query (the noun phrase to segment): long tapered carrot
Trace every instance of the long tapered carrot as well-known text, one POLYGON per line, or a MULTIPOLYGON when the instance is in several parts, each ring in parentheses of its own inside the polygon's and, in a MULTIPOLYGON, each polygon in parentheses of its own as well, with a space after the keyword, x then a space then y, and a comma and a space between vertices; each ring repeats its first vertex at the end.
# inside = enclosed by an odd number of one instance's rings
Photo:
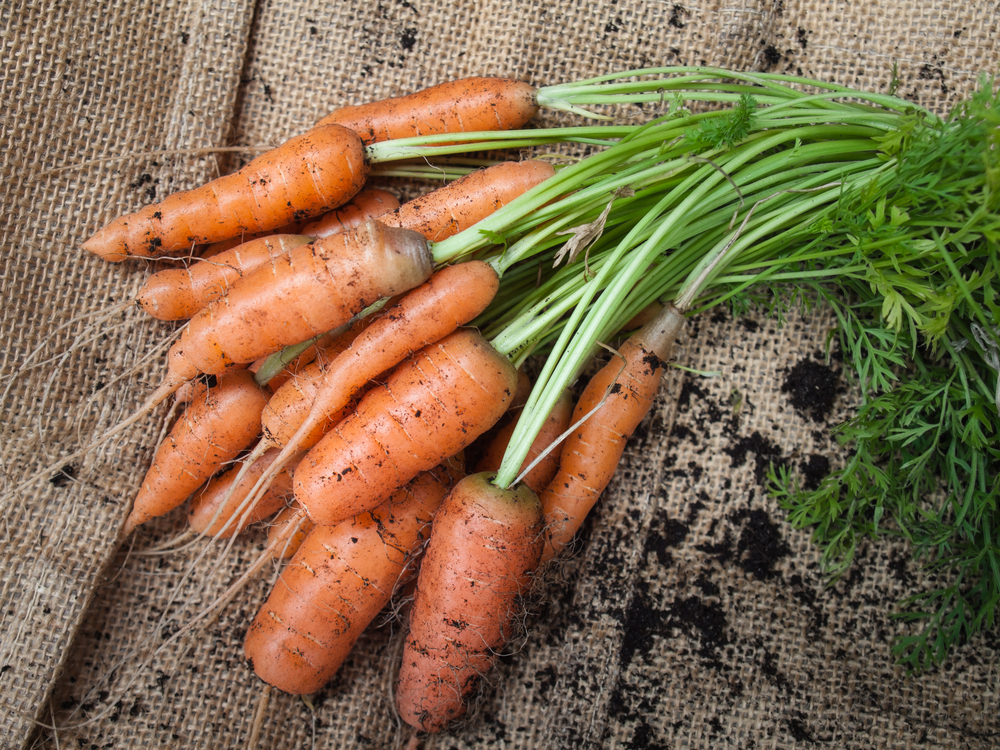
POLYGON ((505 162, 472 172, 426 195, 415 199, 380 217, 381 223, 417 230, 431 241, 440 241, 468 228, 553 175, 555 171, 549 163, 536 160, 505 162))
POLYGON ((504 491, 491 484, 492 473, 477 473, 460 480, 442 504, 435 517, 428 545, 421 563, 395 694, 400 717, 410 725, 427 732, 437 732, 465 713, 467 699, 481 676, 488 672, 499 649, 509 640, 515 631, 516 598, 528 588, 531 572, 537 567, 542 549, 542 510, 537 496, 525 485, 504 491))
POLYGON ((511 79, 480 77, 471 77, 442 83, 404 96, 390 98, 362 105, 341 107, 320 120, 316 126, 338 124, 356 131, 366 144, 410 136, 513 129, 525 125, 537 112, 536 89, 529 84, 511 79))
POLYGON ((247 233, 276 229, 290 222, 317 215, 345 203, 362 189, 370 168, 361 141, 354 131, 340 126, 328 125, 295 137, 256 158, 237 172, 220 177, 200 187, 170 195, 162 202, 150 205, 112 221, 83 244, 84 249, 112 262, 119 262, 129 257, 156 257, 189 252, 193 245, 221 240, 247 233))
POLYGON ((312 447, 325 433, 322 424, 329 414, 339 412, 355 393, 373 378, 424 347, 436 342, 479 315, 493 299, 499 286, 499 279, 492 266, 481 261, 471 261, 440 269, 425 283, 409 292, 395 305, 377 317, 326 367, 320 389, 317 393, 308 416, 284 449, 294 451, 312 447))
POLYGON ((546 540, 543 562, 553 558, 571 540, 611 479, 623 454, 626 442, 652 406, 675 341, 684 324, 684 317, 674 305, 670 305, 624 342, 616 356, 592 378, 578 401, 573 414, 573 424, 591 414, 565 441, 562 448, 558 473, 540 494, 546 521, 546 540))
POLYGON ((192 402, 181 416, 159 448, 143 482, 124 527, 123 535, 127 536, 137 526, 151 518, 163 515, 179 505, 226 462, 232 460, 259 435, 260 414, 267 400, 265 392, 254 382, 252 374, 244 369, 238 369, 219 378, 217 385, 192 402))
POLYGON ((462 329, 419 351, 400 364, 384 383, 371 389, 358 405, 357 410, 324 436, 300 462, 293 477, 296 497, 314 522, 324 525, 333 524, 374 507, 398 487, 450 455, 454 455, 496 422, 506 409, 516 387, 517 372, 508 359, 495 350, 476 330, 462 329))
POLYGON ((296 694, 314 693, 332 678, 363 631, 388 602, 404 568, 422 546, 437 507, 457 479, 456 469, 442 466, 418 476, 378 507, 331 527, 316 526, 303 541, 248 630, 243 650, 258 677, 286 692, 296 694))

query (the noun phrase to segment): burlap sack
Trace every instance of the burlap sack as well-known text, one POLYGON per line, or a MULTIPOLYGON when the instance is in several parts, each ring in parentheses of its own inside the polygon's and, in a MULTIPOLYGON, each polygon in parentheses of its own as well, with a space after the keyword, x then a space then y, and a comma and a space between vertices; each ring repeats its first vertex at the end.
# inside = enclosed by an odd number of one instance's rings
MULTIPOLYGON (((226 589, 260 549, 241 542, 223 562, 202 543, 178 556, 139 555, 183 529, 182 513, 151 523, 120 549, 115 538, 166 417, 162 410, 56 472, 48 468, 130 414, 159 379, 163 341, 175 327, 152 323, 127 304, 149 269, 142 263, 111 265, 81 254, 77 245, 111 217, 227 170, 244 154, 199 149, 271 145, 307 127, 328 110, 468 74, 508 75, 541 84, 654 64, 705 64, 787 72, 885 91, 893 62, 899 65, 900 95, 943 112, 997 62, 997 3, 930 0, 820 3, 798 0, 668 3, 657 0, 525 1, 245 2, 101 3, 6 0, 0 20, 0 183, 2 270, 0 470, 4 480, 0 594, 0 747, 394 747, 410 739, 392 711, 392 680, 400 644, 398 621, 368 632, 334 682, 309 701, 267 691, 241 661, 241 635, 268 588, 270 575, 261 576, 200 630, 150 657, 150 651, 226 589)), ((675 373, 636 438, 572 559, 546 574, 524 620, 526 635, 502 658, 468 722, 423 747, 620 748, 994 747, 999 740, 996 630, 976 639, 940 668, 910 679, 891 663, 892 603, 925 583, 901 545, 865 545, 850 574, 826 589, 807 532, 793 531, 763 487, 764 466, 778 458, 809 473, 842 457, 828 430, 849 408, 852 392, 821 351, 832 321, 819 312, 778 328, 773 321, 716 316, 692 322, 678 358, 690 367, 722 373, 713 379, 675 373), (797 379, 804 370, 821 375, 837 397, 821 412, 794 408, 797 379)))

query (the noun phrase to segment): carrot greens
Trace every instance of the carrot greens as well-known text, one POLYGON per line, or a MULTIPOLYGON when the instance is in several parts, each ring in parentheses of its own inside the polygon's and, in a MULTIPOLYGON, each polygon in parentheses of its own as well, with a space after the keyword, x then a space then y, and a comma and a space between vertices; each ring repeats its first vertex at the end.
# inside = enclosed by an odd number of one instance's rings
POLYGON ((911 671, 941 662, 952 647, 993 625, 1000 596, 1000 512, 998 508, 998 313, 996 281, 1000 266, 1000 102, 990 80, 944 120, 901 99, 798 78, 703 69, 672 69, 636 72, 541 89, 539 103, 575 112, 619 103, 655 102, 666 114, 625 134, 609 129, 619 140, 580 160, 469 231, 434 246, 437 260, 486 254, 503 276, 498 301, 480 320, 495 346, 518 361, 544 351, 546 359, 495 481, 502 488, 513 482, 537 430, 564 388, 578 377, 600 341, 605 341, 650 301, 672 301, 692 315, 725 303, 739 312, 764 303, 779 311, 802 294, 835 310, 841 350, 862 399, 856 415, 837 431, 851 451, 846 463, 814 490, 805 490, 785 467, 771 470, 772 491, 797 527, 812 528, 831 580, 848 569, 862 537, 904 536, 919 561, 935 574, 935 587, 901 602, 896 617, 916 627, 895 641, 895 656, 911 671), (575 256, 553 270, 568 229, 588 234, 575 256))

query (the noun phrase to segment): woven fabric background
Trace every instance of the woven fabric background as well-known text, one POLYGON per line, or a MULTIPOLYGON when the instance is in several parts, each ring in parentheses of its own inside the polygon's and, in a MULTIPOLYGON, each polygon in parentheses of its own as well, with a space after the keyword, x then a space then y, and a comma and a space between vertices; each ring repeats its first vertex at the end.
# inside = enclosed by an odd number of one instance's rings
MULTIPOLYGON (((226 589, 260 549, 259 537, 237 545, 223 562, 216 548, 158 557, 138 554, 184 529, 181 512, 148 524, 122 548, 116 535, 157 441, 166 413, 159 411, 55 473, 50 467, 132 412, 159 379, 162 344, 175 327, 151 322, 128 304, 150 268, 142 263, 111 265, 81 254, 77 245, 112 217, 231 169, 247 152, 209 149, 274 145, 332 109, 471 74, 512 76, 540 85, 638 66, 704 64, 799 74, 884 91, 898 62, 901 95, 942 113, 999 61, 1000 3, 962 0, 732 0, 728 2, 465 0, 303 0, 113 0, 109 2, 6 0, 0 20, 0 295, 0 477, 0 748, 246 747, 259 710, 259 747, 385 748, 405 745, 409 735, 393 716, 391 686, 400 644, 398 622, 368 631, 334 683, 307 701, 266 691, 241 660, 241 636, 270 583, 264 574, 200 630, 152 655, 150 651, 226 589)), ((807 532, 793 531, 763 487, 763 468, 773 459, 808 468, 813 457, 843 458, 828 430, 849 408, 852 392, 822 350, 832 322, 820 312, 786 323, 719 316, 691 322, 678 357, 692 368, 721 371, 715 379, 674 374, 634 441, 572 559, 547 572, 525 618, 526 636, 501 659, 478 708, 461 728, 423 743, 428 748, 618 748, 995 747, 1000 741, 997 630, 978 637, 940 669, 910 678, 891 665, 892 603, 927 583, 900 546, 865 546, 848 576, 827 589, 807 532), (802 363, 826 372, 838 394, 828 414, 799 413, 790 405, 795 373, 802 363)))

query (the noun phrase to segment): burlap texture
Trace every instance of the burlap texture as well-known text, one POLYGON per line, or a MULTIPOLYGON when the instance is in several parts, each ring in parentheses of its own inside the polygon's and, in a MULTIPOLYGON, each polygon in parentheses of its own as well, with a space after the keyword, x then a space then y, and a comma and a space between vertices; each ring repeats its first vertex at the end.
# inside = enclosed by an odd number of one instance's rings
MULTIPOLYGON (((181 512, 148 525, 122 550, 115 535, 150 457, 165 415, 162 411, 74 462, 67 476, 43 470, 131 412, 159 379, 160 343, 174 329, 115 306, 130 300, 149 269, 142 263, 113 266, 81 254, 76 245, 113 216, 228 169, 242 155, 179 153, 185 149, 273 144, 305 128, 330 109, 469 74, 508 75, 541 84, 660 64, 706 64, 795 73, 883 91, 898 61, 901 95, 943 112, 997 62, 998 3, 927 0, 822 3, 803 0, 665 3, 658 0, 530 1, 258 2, 89 3, 6 0, 0 20, 0 183, 2 270, 0 469, 4 483, 0 603, 0 747, 240 747, 250 741, 255 711, 263 704, 258 747, 393 747, 409 738, 393 715, 391 690, 400 625, 370 630, 333 684, 306 702, 266 691, 241 660, 241 635, 269 585, 263 575, 201 631, 147 660, 146 653, 225 589, 257 552, 243 542, 221 563, 213 548, 183 585, 180 578, 205 545, 172 557, 137 555, 183 529, 181 512)), ((463 726, 424 747, 621 748, 994 747, 999 741, 996 631, 958 651, 945 667, 911 679, 892 666, 887 645, 900 628, 888 619, 894 601, 927 583, 900 546, 865 546, 849 576, 826 589, 807 533, 792 531, 762 485, 761 468, 774 458, 802 467, 817 455, 836 462, 842 454, 827 430, 851 403, 846 382, 824 421, 794 410, 784 385, 799 362, 837 372, 820 354, 831 322, 819 313, 778 328, 773 322, 716 317, 693 322, 678 358, 720 377, 671 376, 570 561, 547 573, 524 621, 528 635, 502 659, 478 710, 463 726)))

